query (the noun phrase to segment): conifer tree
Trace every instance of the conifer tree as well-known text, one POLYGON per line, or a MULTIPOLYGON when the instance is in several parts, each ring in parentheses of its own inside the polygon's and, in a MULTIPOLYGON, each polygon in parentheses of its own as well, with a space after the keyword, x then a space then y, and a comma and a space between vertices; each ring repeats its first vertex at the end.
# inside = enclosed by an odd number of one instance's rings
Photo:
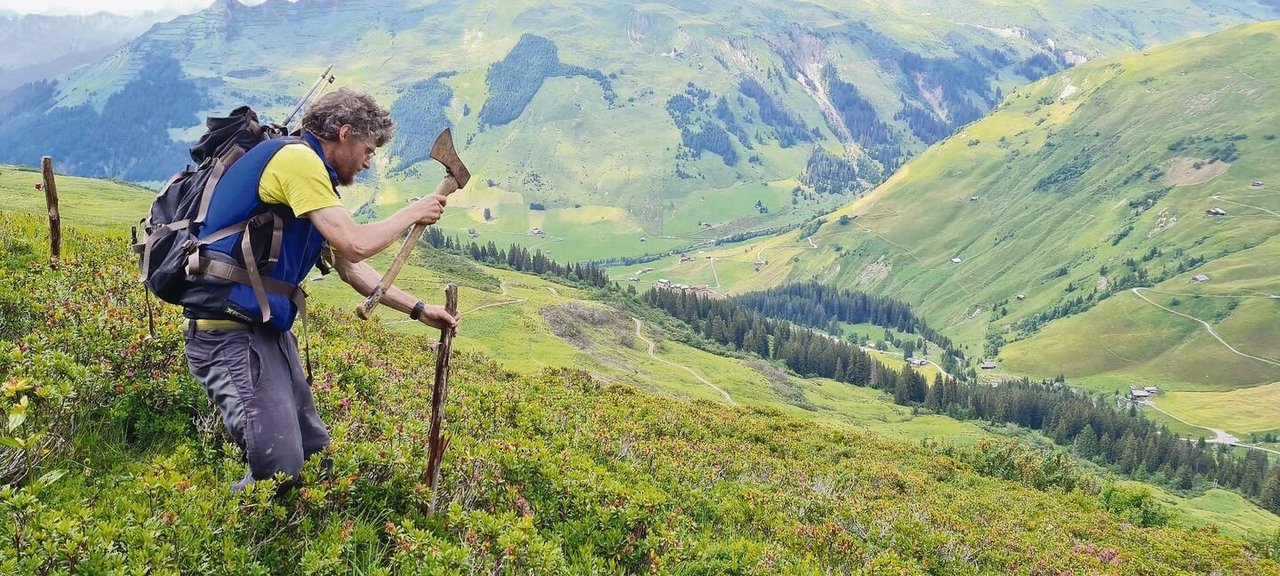
POLYGON ((895 404, 904 405, 909 405, 911 402, 911 388, 910 379, 900 374, 895 383, 893 391, 895 404))
POLYGON ((1280 513, 1280 467, 1276 467, 1268 477, 1264 485, 1261 496, 1261 505, 1266 509, 1274 513, 1280 513))
POLYGON ((1097 436, 1091 424, 1086 424, 1076 436, 1073 445, 1074 450, 1078 456, 1088 459, 1094 457, 1098 451, 1098 441, 1097 436))
POLYGON ((941 413, 943 408, 942 397, 943 380, 941 374, 936 374, 933 385, 929 387, 925 395, 924 401, 924 405, 927 410, 936 413, 941 413))

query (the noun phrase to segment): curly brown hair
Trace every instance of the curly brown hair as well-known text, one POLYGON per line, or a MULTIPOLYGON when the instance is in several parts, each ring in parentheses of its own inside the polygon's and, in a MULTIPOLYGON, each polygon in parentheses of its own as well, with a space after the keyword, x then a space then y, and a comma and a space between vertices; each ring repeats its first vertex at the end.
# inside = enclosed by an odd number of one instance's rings
POLYGON ((380 147, 390 140, 395 130, 395 125, 387 109, 381 107, 369 94, 345 88, 341 88, 336 91, 325 95, 310 106, 302 120, 302 128, 325 140, 337 140, 340 128, 344 125, 351 125, 351 136, 373 140, 380 147))

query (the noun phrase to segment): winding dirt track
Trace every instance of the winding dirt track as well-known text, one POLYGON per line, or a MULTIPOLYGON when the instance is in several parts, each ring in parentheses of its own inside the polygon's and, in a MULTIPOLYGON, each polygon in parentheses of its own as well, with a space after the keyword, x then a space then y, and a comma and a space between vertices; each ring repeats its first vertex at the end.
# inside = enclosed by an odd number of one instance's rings
MULTIPOLYGON (((505 301, 491 303, 475 307, 463 312, 459 313, 459 317, 463 316, 470 313, 489 308, 514 304, 519 304, 524 302, 528 299, 522 298, 505 301)), ((503 296, 507 296, 508 290, 507 283, 503 280, 500 284, 501 292, 503 296)))
POLYGON ((1216 438, 1206 439, 1207 443, 1223 444, 1233 446, 1237 446, 1264 451, 1280 455, 1280 451, 1264 447, 1239 442, 1238 438, 1220 429, 1212 428, 1192 423, 1178 417, 1157 407, 1154 403, 1148 402, 1146 406, 1184 424, 1198 428, 1203 428, 1209 430, 1215 434, 1216 438))
MULTIPOLYGON (((1210 324, 1202 320, 1166 307, 1155 302, 1143 295, 1142 291, 1160 292, 1143 288, 1132 288, 1131 292, 1146 302, 1163 310, 1196 322, 1202 325, 1209 334, 1232 352, 1240 356, 1280 367, 1280 362, 1243 353, 1233 347, 1217 334, 1210 324)), ((1175 420, 1194 427, 1208 429, 1216 435, 1214 439, 1206 439, 1206 442, 1239 446, 1280 454, 1280 451, 1258 446, 1242 443, 1235 437, 1222 430, 1188 422, 1170 413, 1159 408, 1153 403, 1148 403, 1147 406, 1175 420)))
POLYGON ((1242 352, 1233 347, 1221 337, 1218 334, 1209 323, 1189 315, 1182 313, 1159 304, 1148 298, 1141 293, 1146 288, 1132 288, 1131 292, 1146 302, 1163 310, 1199 323, 1206 329, 1209 334, 1234 353, 1240 356, 1275 366, 1280 367, 1280 363, 1269 359, 1250 355, 1242 352))
POLYGON ((1220 195, 1216 195, 1211 198, 1224 202, 1237 205, 1256 209, 1269 214, 1273 216, 1280 217, 1280 213, 1268 209, 1263 207, 1247 204, 1221 197, 1220 195))
POLYGON ((732 406, 738 406, 737 402, 733 400, 729 393, 710 382, 689 367, 680 364, 674 363, 658 357, 654 353, 655 343, 642 335, 642 321, 638 318, 632 318, 636 328, 635 335, 648 344, 648 355, 655 360, 662 363, 684 369, 699 381, 718 392, 722 395, 726 402, 732 406))

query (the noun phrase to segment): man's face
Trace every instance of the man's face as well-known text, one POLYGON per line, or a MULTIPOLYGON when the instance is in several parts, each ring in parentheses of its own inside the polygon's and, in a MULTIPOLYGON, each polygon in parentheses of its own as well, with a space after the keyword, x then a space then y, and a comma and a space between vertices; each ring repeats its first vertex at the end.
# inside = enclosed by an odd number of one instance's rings
POLYGON ((354 183, 355 176, 361 171, 368 169, 377 147, 375 143, 364 138, 356 137, 351 131, 349 126, 342 126, 337 153, 330 159, 330 163, 338 174, 339 185, 348 186, 354 183))

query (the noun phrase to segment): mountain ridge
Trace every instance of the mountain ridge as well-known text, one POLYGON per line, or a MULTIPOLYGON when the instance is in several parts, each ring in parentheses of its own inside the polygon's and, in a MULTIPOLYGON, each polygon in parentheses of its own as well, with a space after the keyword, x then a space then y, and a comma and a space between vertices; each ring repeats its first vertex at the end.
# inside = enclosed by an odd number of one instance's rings
MULTIPOLYGON (((443 2, 393 8, 383 0, 308 0, 247 6, 228 1, 159 26, 101 64, 60 80, 50 98, 24 106, 21 113, 0 122, 0 160, 21 163, 52 152, 71 173, 157 182, 182 163, 182 146, 197 137, 202 116, 219 114, 246 102, 268 117, 279 117, 327 61, 338 64, 339 80, 370 89, 393 108, 413 84, 434 76, 452 91, 451 101, 438 109, 473 158, 495 176, 458 201, 516 216, 486 225, 519 237, 547 216, 563 223, 566 257, 583 259, 666 250, 688 243, 678 235, 711 238, 696 223, 709 220, 701 201, 723 207, 716 223, 735 221, 735 232, 801 220, 883 180, 899 163, 984 113, 1010 88, 1088 57, 1241 19, 1280 15, 1280 9, 1262 4, 1181 3, 1138 25, 1127 8, 1107 9, 1080 2, 1061 7, 1008 11, 983 3, 962 12, 947 4, 932 10, 885 4, 873 12, 856 11, 833 2, 775 5, 662 2, 634 8, 575 2, 560 8, 443 2), (493 99, 491 66, 506 59, 530 30, 549 40, 562 60, 610 83, 602 96, 581 77, 550 76, 511 123, 487 126, 475 115, 493 99), (164 132, 170 141, 144 142, 115 137, 91 151, 71 141, 34 148, 9 138, 38 125, 68 131, 71 121, 107 135, 122 131, 116 120, 101 113, 113 95, 136 89, 143 71, 170 68, 171 58, 178 66, 165 85, 146 89, 168 105, 148 121, 150 131, 164 132), (576 206, 621 209, 621 216, 607 217, 609 241, 592 245, 574 225, 576 206), (668 100, 691 89, 709 93, 704 111, 683 116, 667 110, 668 100), (348 33, 322 42, 332 28, 348 33), (529 204, 546 206, 548 214, 534 214, 529 204), (771 210, 756 214, 756 200, 771 210)), ((405 150, 380 162, 368 197, 370 214, 393 209, 415 195, 398 191, 429 178, 419 150, 405 150)), ((450 225, 466 228, 485 221, 451 216, 450 225)))
POLYGON ((132 16, 127 16, 101 12, 83 15, 54 15, 9 13, 8 17, 0 17, 0 45, 6 50, 6 57, 0 64, 0 96, 26 83, 55 78, 82 66, 96 63, 145 32, 155 24, 171 19, 176 13, 164 11, 150 11, 132 16))

